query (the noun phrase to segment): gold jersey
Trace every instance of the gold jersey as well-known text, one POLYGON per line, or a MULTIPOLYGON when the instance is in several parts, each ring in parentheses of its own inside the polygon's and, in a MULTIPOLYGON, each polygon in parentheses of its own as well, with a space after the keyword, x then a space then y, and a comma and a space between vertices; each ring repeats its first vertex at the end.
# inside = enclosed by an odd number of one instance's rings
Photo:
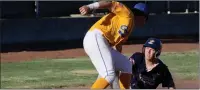
POLYGON ((91 31, 95 29, 96 28, 102 31, 104 36, 109 42, 111 45, 112 46, 118 45, 119 43, 124 42, 127 40, 132 31, 134 25, 133 20, 134 16, 130 9, 121 3, 114 1, 112 1, 112 6, 111 13, 108 14, 104 16, 99 20, 91 27, 89 31, 91 31))

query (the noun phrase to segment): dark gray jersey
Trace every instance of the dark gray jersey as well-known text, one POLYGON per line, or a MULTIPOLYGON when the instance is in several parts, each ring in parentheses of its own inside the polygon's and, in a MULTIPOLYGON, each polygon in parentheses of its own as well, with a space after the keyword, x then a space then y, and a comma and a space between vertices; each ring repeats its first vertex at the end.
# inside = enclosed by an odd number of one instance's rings
POLYGON ((135 53, 130 57, 133 61, 134 59, 135 65, 133 65, 133 75, 131 83, 131 88, 134 89, 156 89, 160 83, 164 87, 175 87, 173 79, 169 70, 168 69, 168 68, 159 58, 158 61, 159 64, 150 71, 148 73, 146 69, 145 61, 143 53, 135 53))

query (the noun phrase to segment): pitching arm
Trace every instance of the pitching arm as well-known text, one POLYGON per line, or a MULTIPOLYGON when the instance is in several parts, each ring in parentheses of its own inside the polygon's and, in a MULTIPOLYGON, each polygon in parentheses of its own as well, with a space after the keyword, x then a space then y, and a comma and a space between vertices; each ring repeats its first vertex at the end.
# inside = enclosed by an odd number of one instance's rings
POLYGON ((89 12, 89 11, 97 9, 107 9, 112 10, 113 5, 111 1, 98 1, 100 2, 95 2, 87 5, 83 5, 83 6, 79 8, 81 14, 84 15, 88 14, 89 12))

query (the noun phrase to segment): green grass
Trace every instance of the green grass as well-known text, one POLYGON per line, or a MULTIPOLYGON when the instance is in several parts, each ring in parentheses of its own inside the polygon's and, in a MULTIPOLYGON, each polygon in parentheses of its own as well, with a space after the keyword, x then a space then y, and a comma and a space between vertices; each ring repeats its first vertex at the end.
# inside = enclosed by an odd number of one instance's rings
POLYGON ((164 60, 162 61, 167 65, 169 69, 172 73, 174 75, 175 75, 181 79, 194 80, 198 79, 198 75, 199 71, 198 72, 199 66, 199 52, 195 51, 190 51, 192 52, 175 53, 167 53, 163 54, 160 58, 164 60))
POLYGON ((85 84, 86 79, 87 80, 87 84, 85 85, 92 83, 92 81, 97 77, 93 74, 85 74, 79 75, 71 73, 71 71, 76 70, 88 70, 93 69, 93 67, 90 62, 89 60, 77 59, 78 60, 64 59, 53 60, 55 59, 51 60, 39 60, 27 62, 13 63, 2 63, 1 66, 1 82, 2 88, 51 88, 62 87, 76 86, 80 86, 81 84, 85 84))
MULTIPOLYGON (((1 63, 1 88, 60 88, 65 87, 69 88, 72 87, 87 86, 92 84, 92 82, 96 79, 97 75, 97 74, 89 59, 86 57, 81 57, 83 58, 67 59, 55 59, 49 60, 43 59, 31 61, 21 62, 5 63, 1 63), (86 71, 85 73, 82 71, 86 71)), ((161 59, 163 59, 163 61, 169 68, 172 73, 182 79, 197 79, 198 77, 198 53, 196 52, 188 52, 186 53, 166 53, 162 54, 161 59)), ((128 57, 131 54, 127 54, 128 57)))

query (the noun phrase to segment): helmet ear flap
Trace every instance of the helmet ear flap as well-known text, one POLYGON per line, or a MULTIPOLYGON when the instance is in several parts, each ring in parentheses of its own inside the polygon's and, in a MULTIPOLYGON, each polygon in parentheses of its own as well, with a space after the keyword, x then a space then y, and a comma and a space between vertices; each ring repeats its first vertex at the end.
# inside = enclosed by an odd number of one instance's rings
POLYGON ((158 58, 159 57, 161 52, 159 51, 161 50, 159 50, 155 52, 155 58, 158 58))

